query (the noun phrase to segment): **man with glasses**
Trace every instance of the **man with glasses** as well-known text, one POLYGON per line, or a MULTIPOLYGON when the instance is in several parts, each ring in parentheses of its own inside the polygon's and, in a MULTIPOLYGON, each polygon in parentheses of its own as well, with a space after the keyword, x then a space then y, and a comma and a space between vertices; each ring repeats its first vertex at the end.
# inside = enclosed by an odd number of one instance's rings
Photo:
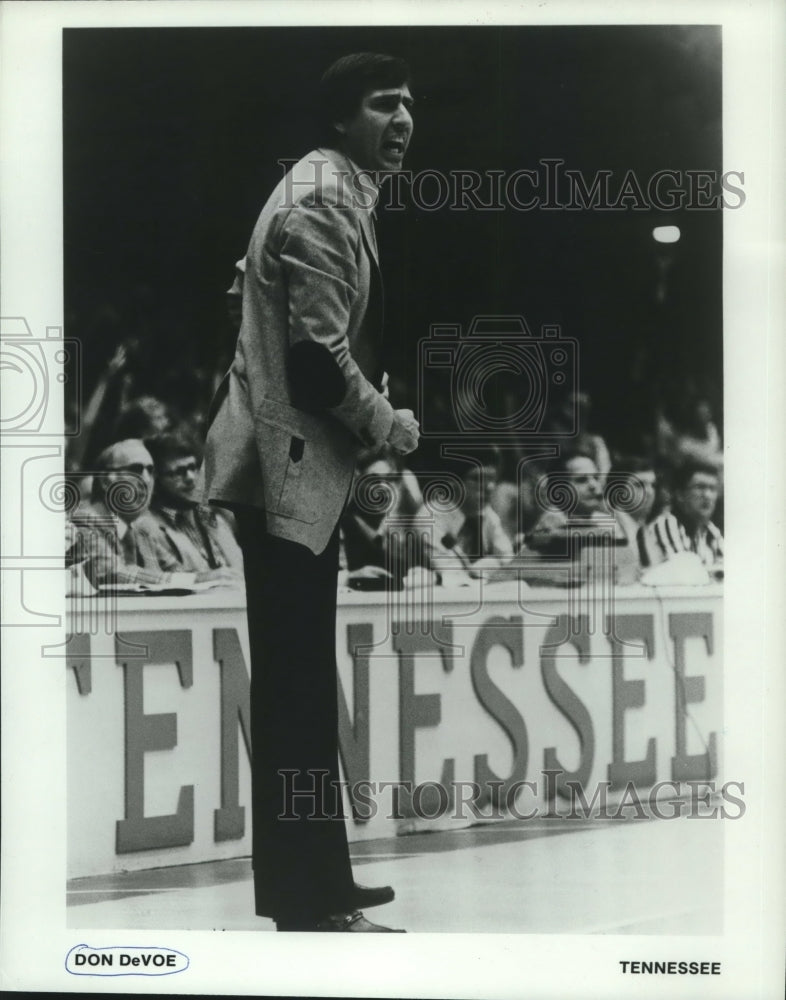
POLYGON ((197 571, 222 570, 227 582, 242 583, 242 555, 225 513, 218 508, 200 506, 197 485, 199 466, 198 447, 183 434, 163 434, 147 440, 146 444, 155 464, 156 481, 148 518, 158 526, 161 537, 181 569, 197 571))
POLYGON ((150 506, 155 478, 154 460, 141 440, 129 439, 110 445, 96 459, 90 505, 72 518, 77 532, 66 554, 67 566, 83 561, 86 576, 93 587, 138 590, 167 588, 190 589, 197 583, 219 580, 226 576, 226 570, 183 571, 172 553, 168 550, 156 525, 146 516, 150 506))
POLYGON ((685 552, 691 552, 697 555, 712 576, 719 578, 723 575, 723 535, 712 519, 720 494, 720 480, 717 468, 709 463, 688 462, 676 469, 673 478, 673 512, 664 512, 649 525, 645 535, 646 559, 648 565, 656 565, 685 552))

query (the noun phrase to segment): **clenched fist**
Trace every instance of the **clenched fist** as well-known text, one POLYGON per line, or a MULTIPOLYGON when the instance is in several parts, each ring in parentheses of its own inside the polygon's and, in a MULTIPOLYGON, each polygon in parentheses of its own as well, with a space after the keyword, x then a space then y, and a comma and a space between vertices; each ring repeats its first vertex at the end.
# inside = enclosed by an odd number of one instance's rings
POLYGON ((401 455, 408 454, 416 449, 419 441, 419 424, 411 410, 407 409, 394 410, 394 417, 392 426, 387 440, 394 451, 401 455))

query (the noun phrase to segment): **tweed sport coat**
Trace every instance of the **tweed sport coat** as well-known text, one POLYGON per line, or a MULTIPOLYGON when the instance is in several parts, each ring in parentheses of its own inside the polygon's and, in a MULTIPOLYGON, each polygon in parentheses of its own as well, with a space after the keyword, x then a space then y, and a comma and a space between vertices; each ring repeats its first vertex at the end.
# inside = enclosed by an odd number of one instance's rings
POLYGON ((242 318, 234 360, 211 405, 202 475, 204 499, 223 506, 251 505, 266 510, 268 532, 305 545, 317 555, 325 549, 349 494, 358 451, 384 443, 393 424, 393 409, 381 393, 382 287, 371 215, 376 192, 369 179, 338 151, 322 148, 301 159, 276 187, 259 216, 247 250, 242 292, 242 318))

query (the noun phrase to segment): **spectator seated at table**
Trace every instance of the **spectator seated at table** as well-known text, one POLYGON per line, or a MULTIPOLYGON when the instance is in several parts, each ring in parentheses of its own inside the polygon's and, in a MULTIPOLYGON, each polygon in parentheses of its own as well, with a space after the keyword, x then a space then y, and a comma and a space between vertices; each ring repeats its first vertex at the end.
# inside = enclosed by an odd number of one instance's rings
POLYGON ((534 552, 542 556, 573 559, 598 546, 610 546, 614 549, 613 563, 617 571, 618 582, 633 582, 639 573, 640 559, 637 543, 637 525, 627 512, 610 508, 604 493, 604 478, 600 474, 594 460, 587 454, 573 451, 560 458, 539 486, 538 493, 545 508, 519 551, 520 555, 534 552))
POLYGON ((444 574, 445 570, 460 569, 471 577, 480 576, 483 571, 493 571, 485 577, 490 579, 494 571, 506 567, 513 558, 513 543, 503 527, 500 517, 491 504, 497 485, 497 467, 492 461, 470 466, 461 476, 462 488, 461 501, 452 509, 435 513, 433 534, 434 542, 430 563, 432 568, 444 574))
POLYGON ((196 500, 197 482, 201 455, 197 446, 185 433, 170 433, 151 438, 144 442, 153 459, 155 470, 155 485, 148 517, 157 526, 164 541, 179 568, 188 571, 203 571, 225 567, 236 572, 239 582, 243 573, 242 554, 227 516, 221 509, 200 505, 196 500))
POLYGON ((109 446, 96 458, 90 506, 79 509, 72 522, 77 529, 76 536, 70 539, 66 555, 66 567, 82 562, 86 578, 95 589, 110 586, 120 589, 159 588, 191 589, 195 583, 231 581, 225 568, 196 572, 181 572, 173 556, 166 546, 157 525, 147 516, 154 484, 154 464, 151 456, 141 440, 127 439, 109 446))
POLYGON ((630 455, 618 460, 610 475, 611 487, 606 490, 609 508, 614 511, 630 544, 636 548, 640 565, 646 565, 647 561, 644 547, 646 527, 659 511, 656 504, 663 477, 659 473, 654 459, 645 455, 630 455))
POLYGON ((538 507, 536 499, 536 492, 538 484, 546 472, 546 466, 540 457, 523 456, 519 461, 515 470, 508 479, 499 479, 492 492, 489 504, 499 516, 506 535, 514 541, 532 528, 542 512, 538 507))
POLYGON ((720 475, 714 463, 688 462, 676 467, 673 476, 673 506, 671 512, 664 512, 648 526, 644 537, 646 565, 655 566, 688 552, 695 554, 711 575, 721 578, 723 570, 723 537, 721 531, 712 521, 720 491, 720 475))
POLYGON ((354 580, 363 576, 357 572, 367 567, 376 567, 385 571, 394 585, 400 586, 412 566, 424 565, 424 553, 420 538, 429 518, 416 477, 386 450, 361 457, 348 506, 341 523, 345 569, 354 580))

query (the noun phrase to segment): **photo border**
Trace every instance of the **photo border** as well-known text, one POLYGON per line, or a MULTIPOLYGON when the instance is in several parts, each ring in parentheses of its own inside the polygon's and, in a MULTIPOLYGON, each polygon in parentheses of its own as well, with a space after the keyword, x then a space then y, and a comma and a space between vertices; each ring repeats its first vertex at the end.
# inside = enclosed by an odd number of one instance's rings
MULTIPOLYGON (((783 984, 784 742, 782 725, 784 642, 781 608, 784 588, 783 503, 784 392, 784 179, 786 158, 782 41, 786 27, 786 7, 768 0, 742 5, 732 2, 661 3, 573 2, 467 4, 247 3, 27 3, 7 1, 0 8, 0 128, 4 137, 0 173, 0 299, 3 316, 23 316, 37 338, 64 326, 62 279, 62 151, 60 33, 63 26, 147 26, 299 24, 390 24, 719 23, 723 25, 724 169, 744 170, 746 205, 724 215, 724 315, 726 522, 724 753, 726 774, 745 778, 746 817, 725 829, 725 934, 710 939, 595 935, 416 935, 341 945, 289 934, 91 930, 90 946, 165 945, 191 957, 189 973, 167 979, 165 988, 175 993, 449 997, 627 997, 650 991, 661 997, 781 997, 783 984), (709 985, 707 977, 638 978, 621 976, 618 962, 632 957, 698 960, 706 957, 721 959, 724 973, 709 985), (325 964, 341 976, 327 986, 317 970, 325 964)), ((65 956, 85 935, 65 927, 65 673, 61 661, 41 658, 39 630, 3 629, 2 706, 3 811, 0 985, 6 990, 152 992, 164 986, 162 979, 73 979, 65 972, 65 956)), ((61 570, 23 552, 2 562, 3 606, 10 602, 25 564, 25 607, 66 620, 61 570)), ((50 424, 31 442, 3 439, 3 552, 11 553, 29 497, 18 499, 19 479, 13 459, 63 446, 59 428, 50 424)), ((51 413, 62 412, 61 385, 49 385, 51 413)), ((42 551, 60 552, 63 539, 39 538, 42 551)), ((55 643, 64 633, 46 625, 55 643)))

